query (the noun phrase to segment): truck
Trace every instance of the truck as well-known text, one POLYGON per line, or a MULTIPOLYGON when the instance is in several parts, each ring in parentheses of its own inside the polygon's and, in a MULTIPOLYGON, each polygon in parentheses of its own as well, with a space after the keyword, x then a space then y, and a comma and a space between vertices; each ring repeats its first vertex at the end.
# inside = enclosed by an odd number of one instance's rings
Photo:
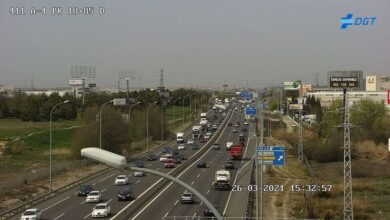
POLYGON ((179 132, 178 134, 177 132, 177 143, 185 143, 184 137, 184 133, 183 132, 179 132))
POLYGON ((222 169, 223 170, 217 170, 215 174, 215 179, 213 183, 212 184, 215 190, 229 190, 231 189, 230 178, 230 172, 226 170, 222 169))
POLYGON ((193 126, 192 131, 192 133, 193 139, 199 139, 202 135, 202 126, 193 126))
POLYGON ((242 156, 242 145, 240 144, 235 144, 231 146, 229 152, 230 150, 230 155, 233 160, 241 160, 242 156))

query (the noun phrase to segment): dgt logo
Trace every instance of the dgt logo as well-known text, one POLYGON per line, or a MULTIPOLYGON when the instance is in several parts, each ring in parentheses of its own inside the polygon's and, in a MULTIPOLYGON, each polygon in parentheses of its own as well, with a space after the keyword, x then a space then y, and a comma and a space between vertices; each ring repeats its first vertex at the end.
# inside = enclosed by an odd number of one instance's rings
POLYGON ((341 25, 340 29, 347 29, 347 27, 351 25, 357 26, 361 26, 374 25, 375 21, 376 21, 377 17, 359 17, 353 18, 353 14, 351 12, 344 17, 341 17, 340 21, 341 25))

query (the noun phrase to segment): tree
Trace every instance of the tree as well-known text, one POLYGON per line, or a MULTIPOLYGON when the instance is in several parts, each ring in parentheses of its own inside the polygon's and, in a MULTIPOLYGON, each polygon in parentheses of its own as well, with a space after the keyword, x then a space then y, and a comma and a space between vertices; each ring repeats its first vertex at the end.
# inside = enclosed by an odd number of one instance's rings
POLYGON ((372 127, 372 131, 375 143, 379 144, 380 143, 387 143, 388 139, 389 137, 390 139, 390 117, 385 115, 386 116, 379 117, 375 120, 372 127))

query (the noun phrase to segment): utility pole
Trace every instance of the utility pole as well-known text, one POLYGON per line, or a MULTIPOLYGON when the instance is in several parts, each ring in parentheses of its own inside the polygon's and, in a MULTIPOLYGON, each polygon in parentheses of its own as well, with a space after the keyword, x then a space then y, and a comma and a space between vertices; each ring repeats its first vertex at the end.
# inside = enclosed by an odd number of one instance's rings
POLYGON ((351 164, 351 154, 350 137, 349 106, 349 102, 346 94, 346 90, 344 87, 343 91, 344 109, 344 220, 353 220, 353 212, 352 189, 352 185, 351 164))
POLYGON ((303 98, 302 89, 303 85, 301 80, 300 83, 300 92, 299 96, 300 96, 301 105, 299 108, 299 124, 300 124, 299 128, 299 132, 298 149, 298 160, 301 162, 303 162, 303 155, 304 157, 303 148, 303 126, 302 115, 303 103, 304 105, 303 98))

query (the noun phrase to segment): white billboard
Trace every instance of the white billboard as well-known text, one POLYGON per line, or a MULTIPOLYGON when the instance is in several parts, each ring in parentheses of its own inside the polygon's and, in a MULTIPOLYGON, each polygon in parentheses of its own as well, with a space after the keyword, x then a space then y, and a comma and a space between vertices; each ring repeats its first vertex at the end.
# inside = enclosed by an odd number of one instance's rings
POLYGON ((71 86, 79 86, 83 85, 83 80, 81 79, 72 79, 68 81, 68 84, 71 86))
POLYGON ((375 76, 367 76, 366 79, 366 91, 377 91, 377 85, 378 85, 377 81, 377 77, 375 76))

